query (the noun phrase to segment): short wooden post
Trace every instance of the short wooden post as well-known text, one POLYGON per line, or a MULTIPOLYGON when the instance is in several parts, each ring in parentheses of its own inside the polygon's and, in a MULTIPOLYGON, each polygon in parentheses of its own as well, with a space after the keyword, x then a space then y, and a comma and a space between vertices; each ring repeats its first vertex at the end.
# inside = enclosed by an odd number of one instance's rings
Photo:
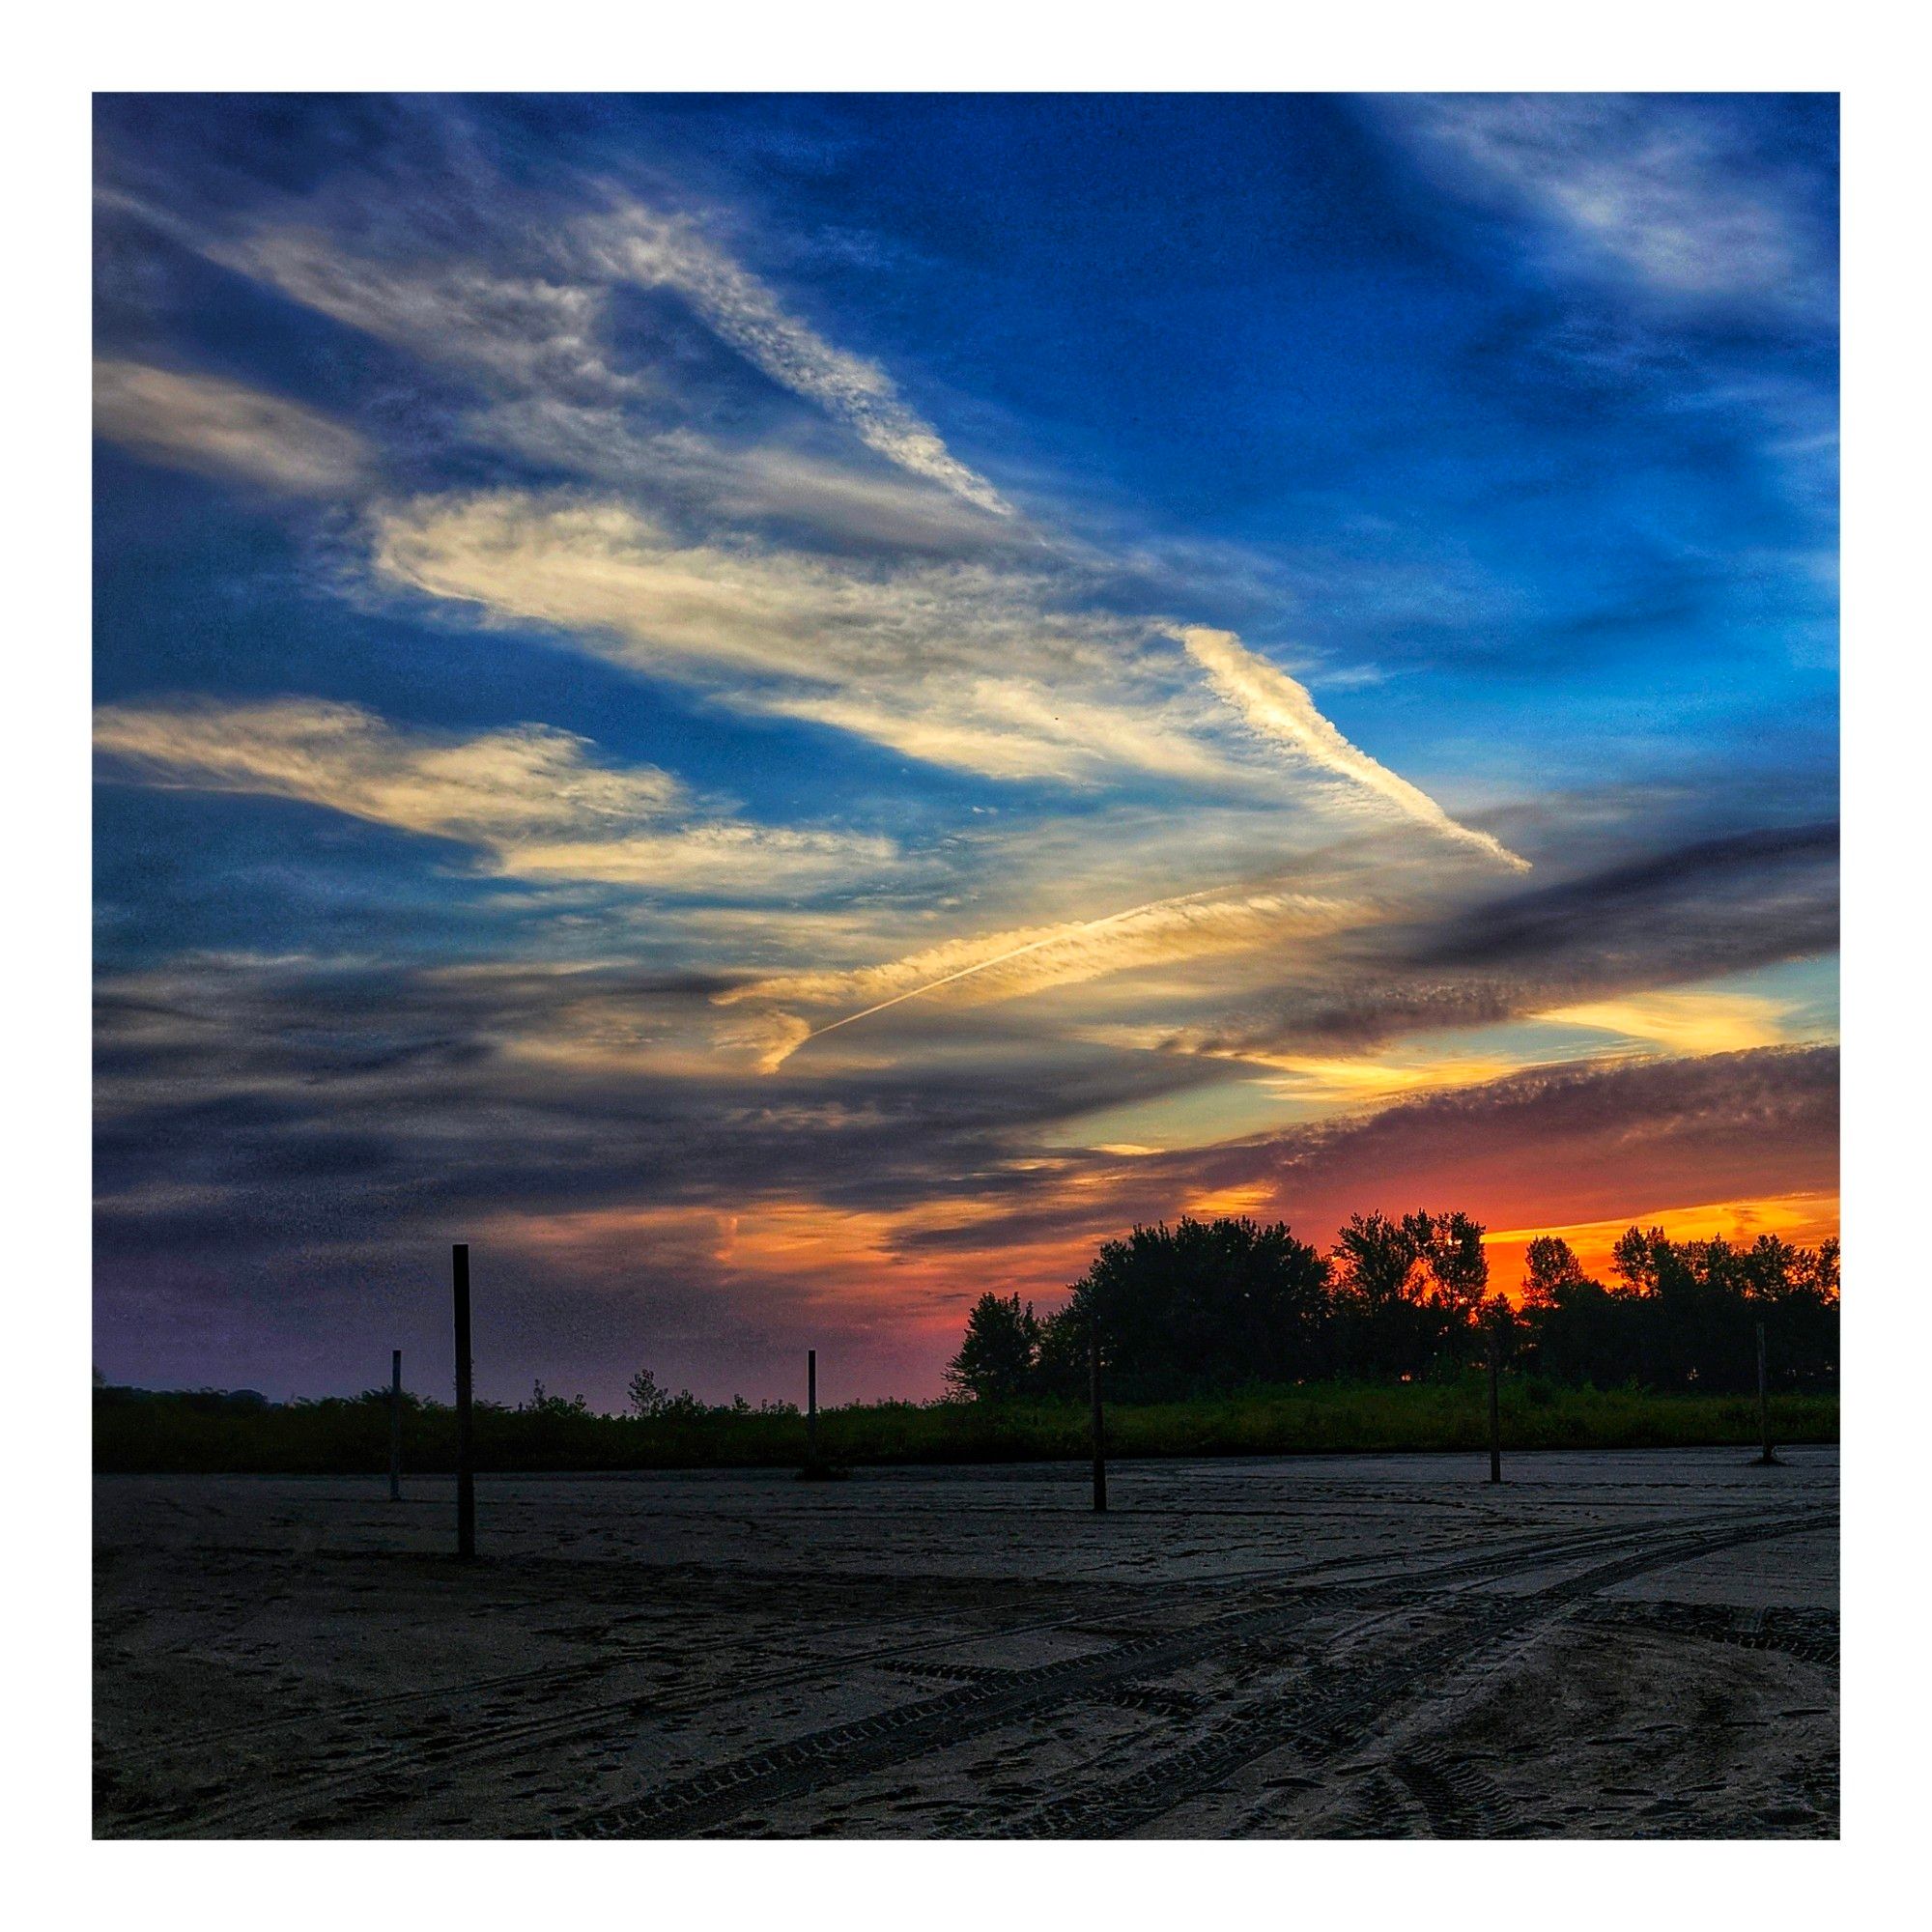
POLYGON ((469 1244, 459 1242, 452 1247, 456 1369, 457 1447, 458 1555, 462 1560, 475 1557, 475 1506, 472 1448, 472 1372, 469 1244))
POLYGON ((1090 1329, 1090 1382, 1093 1463, 1093 1509, 1103 1514, 1108 1508, 1100 1358, 1100 1340, 1096 1322, 1090 1329))
POLYGON ((808 1434, 807 1458, 808 1467, 816 1469, 818 1465, 817 1409, 815 1350, 808 1350, 808 1408, 807 1412, 808 1434))
POLYGON ((389 1493, 392 1501, 401 1500, 402 1444, 402 1352, 399 1349, 392 1351, 392 1381, 390 1406, 389 1493))
POLYGON ((1490 1483, 1498 1484, 1502 1481, 1499 1403, 1499 1330, 1492 1321, 1488 1330, 1488 1413, 1490 1459, 1490 1483))
POLYGON ((1772 1435, 1769 1404, 1766 1327, 1761 1320, 1755 1325, 1757 1381, 1761 1442, 1760 1465, 1771 1466, 1776 1463, 1772 1435))

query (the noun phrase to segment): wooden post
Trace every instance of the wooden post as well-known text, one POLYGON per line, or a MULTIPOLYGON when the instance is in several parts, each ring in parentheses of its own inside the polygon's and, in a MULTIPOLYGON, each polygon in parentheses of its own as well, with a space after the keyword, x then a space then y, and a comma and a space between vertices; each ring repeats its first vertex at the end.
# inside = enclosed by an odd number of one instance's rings
POLYGON ((1090 1330, 1090 1381, 1093 1462, 1093 1509, 1103 1514, 1108 1508, 1105 1458, 1103 1409, 1101 1384, 1099 1334, 1096 1321, 1090 1330))
POLYGON ((815 1470, 818 1465, 817 1413, 815 1350, 808 1350, 808 1453, 807 1458, 808 1467, 815 1470))
POLYGON ((475 1557, 475 1505, 472 1454, 472 1371, 469 1251, 468 1243, 456 1243, 452 1247, 456 1368, 458 1537, 458 1558, 469 1559, 475 1557))
POLYGON ((399 1349, 392 1351, 392 1381, 390 1410, 390 1500, 401 1500, 402 1442, 402 1352, 399 1349))
POLYGON ((1488 1330, 1488 1412, 1490 1458, 1490 1483, 1498 1484, 1502 1481, 1499 1404, 1499 1330, 1492 1322, 1488 1330))
POLYGON ((1760 1418, 1761 1449, 1760 1465, 1770 1466, 1776 1464, 1772 1436, 1769 1406, 1766 1329, 1763 1321, 1759 1321, 1755 1325, 1757 1382, 1760 1418))

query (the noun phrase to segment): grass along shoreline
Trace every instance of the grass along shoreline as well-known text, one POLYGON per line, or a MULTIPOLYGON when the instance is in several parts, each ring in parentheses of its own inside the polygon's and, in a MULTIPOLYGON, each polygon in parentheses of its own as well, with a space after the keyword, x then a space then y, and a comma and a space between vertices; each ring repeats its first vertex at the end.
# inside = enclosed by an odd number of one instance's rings
MULTIPOLYGON (((1251 1389, 1180 1403, 1108 1406, 1108 1455, 1119 1460, 1282 1454, 1478 1451, 1488 1443, 1485 1378, 1476 1373, 1449 1381, 1396 1385, 1341 1381, 1251 1389)), ((98 1473, 380 1473, 389 1466, 389 1411, 384 1399, 330 1400, 241 1409, 196 1395, 157 1395, 95 1404, 95 1468, 98 1473)), ((605 1416, 556 1404, 540 1409, 481 1406, 474 1417, 476 1468, 497 1472, 797 1466, 806 1457, 806 1421, 798 1413, 713 1410, 646 1419, 605 1416)), ((845 1465, 1073 1460, 1091 1455, 1086 1405, 1072 1402, 863 1404, 819 1412, 820 1455, 845 1465)), ((1575 1388, 1529 1378, 1506 1378, 1500 1394, 1504 1451, 1754 1445, 1759 1437, 1755 1397, 1575 1388)), ((404 1468, 425 1473, 454 1469, 455 1411, 412 1400, 405 1406, 404 1468)), ((1779 1394, 1772 1399, 1773 1436, 1783 1444, 1836 1442, 1839 1417, 1836 1394, 1779 1394)))

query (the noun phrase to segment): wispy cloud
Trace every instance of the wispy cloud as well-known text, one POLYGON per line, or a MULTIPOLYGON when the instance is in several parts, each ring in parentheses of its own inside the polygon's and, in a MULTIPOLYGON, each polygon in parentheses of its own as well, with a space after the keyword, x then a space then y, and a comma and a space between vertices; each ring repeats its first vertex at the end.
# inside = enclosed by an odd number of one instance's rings
POLYGON ((694 685, 733 710, 815 723, 922 760, 986 776, 1081 786, 1138 777, 1207 791, 1260 790, 1314 815, 1375 806, 1511 866, 1522 863, 1344 739, 1300 686, 1222 633, 1127 613, 1103 591, 1107 566, 1042 540, 1013 547, 1010 506, 992 484, 956 459, 878 363, 833 343, 734 257, 697 217, 625 201, 538 231, 507 216, 497 258, 452 259, 444 242, 404 249, 391 228, 379 253, 349 246, 313 213, 203 240, 203 251, 341 323, 467 375, 484 391, 468 430, 620 494, 515 490, 383 501, 372 514, 372 564, 387 582, 547 630, 594 654, 694 685), (728 441, 678 414, 677 386, 631 334, 620 355, 611 323, 612 297, 631 285, 668 290, 753 366, 842 425, 893 469, 855 467, 785 440, 728 441), (1202 687, 1201 670, 1253 730, 1236 730, 1202 687), (1262 754, 1261 744, 1292 749, 1292 760, 1262 754))
POLYGON ((401 731, 358 706, 299 699, 253 704, 104 707, 95 714, 95 743, 125 770, 157 783, 298 800, 404 831, 457 840, 488 855, 495 868, 507 876, 580 880, 689 893, 792 894, 831 878, 876 872, 893 861, 892 847, 882 839, 757 825, 702 807, 672 775, 649 766, 617 768, 592 763, 586 740, 533 724, 470 737, 401 731))
POLYGON ((956 941, 855 972, 780 975, 716 995, 722 1005, 748 1001, 858 1008, 814 1028, 796 1027, 764 1059, 769 1071, 808 1041, 916 999, 943 995, 969 1006, 1009 1000, 1126 971, 1239 952, 1296 934, 1327 933, 1360 916, 1359 906, 1288 892, 1254 895, 1205 892, 1140 905, 1096 919, 995 933, 956 941))
POLYGON ((1828 245, 1764 156, 1741 148, 1717 109, 1669 96, 1545 94, 1532 96, 1455 95, 1383 99, 1378 104, 1390 120, 1477 192, 1505 198, 1540 216, 1551 238, 1600 267, 1666 297, 1689 301, 1753 299, 1784 306, 1816 301, 1830 290, 1828 245))
POLYGON ((1511 868, 1526 871, 1529 863, 1505 848, 1493 837, 1460 825, 1427 795, 1351 744, 1318 709, 1306 689, 1273 665, 1247 650, 1234 634, 1196 626, 1179 633, 1189 653, 1204 667, 1217 690, 1259 734, 1291 747, 1314 765, 1384 801, 1415 822, 1483 851, 1511 868))
POLYGON ((474 257, 451 259, 424 251, 397 261, 354 251, 315 227, 268 225, 241 237, 208 237, 201 244, 210 257, 348 327, 408 351, 429 364, 458 367, 496 390, 544 393, 584 405, 612 406, 649 387, 639 371, 615 367, 603 335, 608 299, 603 290, 560 273, 547 275, 530 267, 500 268, 474 257))
POLYGON ((238 382, 104 356, 94 363, 94 426, 97 434, 144 457, 173 467, 220 475, 292 494, 341 497, 362 488, 370 475, 371 453, 359 435, 320 413, 238 382))
POLYGON ((772 379, 847 422, 865 443, 902 468, 934 481, 988 512, 1009 514, 1009 507, 993 485, 953 457, 935 429, 905 403, 892 379, 878 363, 835 346, 784 306, 772 289, 738 264, 690 219, 632 206, 585 229, 586 247, 618 276, 648 286, 669 286, 685 298, 714 330, 772 379))
POLYGON ((1653 990, 1548 1009, 1530 1016, 1543 1022, 1605 1032, 1685 1054, 1714 1054, 1779 1044, 1785 1039, 1786 1004, 1773 998, 1725 989, 1694 988, 1670 991, 1653 990))
POLYGON ((1274 1057, 1264 1063, 1280 1070, 1280 1076, 1265 1084, 1288 1098, 1323 1109, 1381 1104, 1425 1094, 1485 1084, 1521 1070, 1524 1062, 1494 1052, 1463 1056, 1330 1058, 1274 1057))
MULTIPOLYGON (((593 471, 638 468, 639 429, 623 412, 640 399, 671 406, 670 385, 647 359, 621 363, 610 341, 611 297, 626 285, 670 290, 718 338, 771 380, 838 421, 887 462, 996 519, 1010 519, 1011 507, 993 485, 952 455, 938 431, 910 406, 880 363, 838 346, 791 310, 776 291, 742 266, 692 217, 626 203, 611 212, 568 222, 534 245, 526 238, 514 268, 416 249, 401 260, 356 252, 318 228, 292 222, 205 241, 206 253, 337 321, 434 362, 462 369, 503 398, 472 421, 528 451, 588 460, 593 471)), ((841 479, 823 469, 814 480, 836 487, 841 479)))
POLYGON ((1320 713, 1306 690, 1226 633, 1136 620, 1080 606, 1081 582, 990 560, 873 564, 753 539, 691 544, 623 501, 496 493, 386 505, 375 519, 374 564, 384 578, 434 597, 475 605, 499 619, 533 621, 628 668, 698 684, 732 708, 823 724, 930 762, 997 777, 1089 784, 1137 774, 1207 789, 1261 790, 1347 823, 1378 809, 1520 870, 1526 864, 1490 836, 1459 824, 1426 795, 1351 744, 1320 713), (1225 710, 1205 694, 1189 667, 1197 665, 1250 730, 1230 729, 1225 710))
POLYGON ((1010 520, 995 517, 920 475, 846 453, 810 446, 806 438, 771 430, 757 440, 708 434, 689 424, 660 429, 638 419, 637 412, 573 402, 546 394, 518 394, 469 413, 465 430, 476 440, 555 469, 696 526, 779 528, 804 540, 868 554, 974 555, 1011 542, 1018 532, 1010 520))
POLYGON ((1001 777, 1089 781, 1109 768, 1218 783, 1238 782, 1238 766, 1203 727, 1208 709, 1176 675, 1179 654, 1151 629, 1068 606, 1065 585, 988 563, 870 563, 753 541, 690 543, 625 502, 497 492, 488 496, 420 500, 384 509, 374 527, 376 569, 394 583, 554 629, 577 646, 642 670, 702 684, 734 708, 821 722, 929 761, 1001 777))

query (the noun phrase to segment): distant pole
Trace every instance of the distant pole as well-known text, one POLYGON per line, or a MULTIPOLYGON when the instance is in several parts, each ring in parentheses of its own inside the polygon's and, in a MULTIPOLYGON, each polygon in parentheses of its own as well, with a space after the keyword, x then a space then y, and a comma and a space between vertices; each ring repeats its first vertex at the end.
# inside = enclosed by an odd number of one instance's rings
POLYGON ((1108 1508, 1105 1458, 1104 1426, 1100 1365, 1100 1344, 1097 1322, 1090 1328, 1090 1381, 1093 1462, 1093 1509, 1103 1514, 1108 1508))
POLYGON ((1502 1482, 1499 1404, 1499 1332, 1492 1322, 1488 1329, 1488 1412, 1490 1458, 1490 1482, 1494 1485, 1502 1482))
POLYGON ((1768 1466, 1776 1464, 1771 1427, 1768 1387, 1766 1324, 1761 1321, 1755 1324, 1757 1380, 1761 1441, 1760 1464, 1768 1466))
POLYGON ((472 1375, 469 1244, 459 1242, 452 1247, 456 1369, 457 1438, 458 1558, 469 1559, 475 1557, 475 1505, 472 1450, 472 1375))
POLYGON ((402 1443, 402 1352, 399 1349, 392 1351, 392 1382, 390 1407, 390 1500, 401 1500, 402 1443))
POLYGON ((818 1463, 816 1378, 815 1350, 808 1350, 808 1466, 816 1469, 818 1463))

